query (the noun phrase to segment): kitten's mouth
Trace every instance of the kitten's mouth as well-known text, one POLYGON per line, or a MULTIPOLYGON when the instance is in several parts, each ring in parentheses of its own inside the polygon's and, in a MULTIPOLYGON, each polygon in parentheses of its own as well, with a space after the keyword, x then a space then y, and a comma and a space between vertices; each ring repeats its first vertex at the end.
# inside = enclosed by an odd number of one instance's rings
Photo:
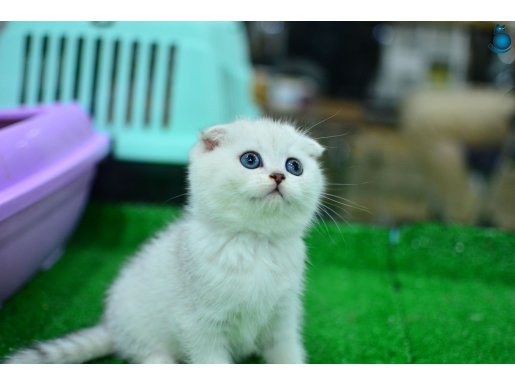
POLYGON ((275 197, 275 196, 279 196, 284 199, 284 197, 280 190, 279 190, 277 186, 276 188, 266 195, 268 196, 275 197))

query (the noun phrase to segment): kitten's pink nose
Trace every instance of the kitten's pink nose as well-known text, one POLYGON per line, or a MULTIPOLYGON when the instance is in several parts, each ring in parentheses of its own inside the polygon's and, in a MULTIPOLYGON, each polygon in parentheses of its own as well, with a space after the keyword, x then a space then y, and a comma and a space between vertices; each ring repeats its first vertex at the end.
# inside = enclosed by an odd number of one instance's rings
POLYGON ((281 173, 273 173, 269 175, 270 177, 270 178, 274 179, 277 185, 279 185, 284 179, 285 181, 285 175, 281 173))

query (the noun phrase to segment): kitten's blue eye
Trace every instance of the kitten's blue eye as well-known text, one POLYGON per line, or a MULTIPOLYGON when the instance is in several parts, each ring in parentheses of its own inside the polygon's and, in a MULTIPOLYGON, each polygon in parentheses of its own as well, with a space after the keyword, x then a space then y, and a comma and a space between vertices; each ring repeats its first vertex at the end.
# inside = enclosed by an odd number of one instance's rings
POLYGON ((261 164, 261 159, 258 153, 254 152, 248 152, 244 154, 240 157, 240 161, 243 166, 249 169, 253 169, 258 168, 261 164))
POLYGON ((300 176, 303 172, 303 167, 301 163, 298 159, 294 158, 288 158, 286 162, 286 170, 290 173, 296 176, 300 176))

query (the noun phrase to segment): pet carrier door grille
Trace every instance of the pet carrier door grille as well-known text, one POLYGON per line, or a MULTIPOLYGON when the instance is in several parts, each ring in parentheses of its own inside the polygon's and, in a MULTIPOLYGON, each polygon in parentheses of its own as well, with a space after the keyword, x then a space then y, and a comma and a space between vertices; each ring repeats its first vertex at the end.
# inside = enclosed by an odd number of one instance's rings
POLYGON ((97 124, 108 129, 116 122, 123 123, 125 127, 138 126, 157 126, 165 130, 170 125, 174 60, 176 52, 176 45, 161 46, 154 42, 145 45, 137 41, 127 43, 117 40, 110 41, 100 38, 88 41, 83 37, 71 39, 64 36, 58 37, 25 35, 23 42, 22 75, 19 90, 19 101, 21 105, 53 102, 65 100, 80 100, 88 109, 97 124), (137 109, 134 105, 138 102, 142 103, 137 109))
POLYGON ((121 22, 106 24, 86 22, 9 22, 0 36, 0 107, 8 107, 76 101, 89 112, 98 130, 109 132, 113 138, 115 156, 122 159, 179 163, 186 163, 188 151, 194 141, 199 130, 208 126, 240 117, 253 117, 258 114, 251 97, 250 68, 247 57, 245 36, 240 24, 221 22, 121 22))

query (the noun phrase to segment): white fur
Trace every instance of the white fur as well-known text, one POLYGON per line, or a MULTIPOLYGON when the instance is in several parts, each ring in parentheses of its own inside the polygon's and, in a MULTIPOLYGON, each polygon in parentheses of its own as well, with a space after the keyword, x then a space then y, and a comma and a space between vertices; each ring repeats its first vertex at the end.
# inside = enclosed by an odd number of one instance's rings
MULTIPOLYGON (((169 225, 144 246, 125 267, 109 291, 103 322, 99 327, 108 332, 94 341, 132 362, 155 363, 190 362, 195 363, 227 363, 238 361, 251 354, 261 354, 268 363, 302 363, 306 360, 301 335, 303 275, 306 255, 302 237, 313 218, 323 189, 324 179, 316 159, 322 153, 322 147, 287 124, 261 119, 256 121, 239 121, 205 130, 190 154, 189 181, 190 199, 182 219, 169 225), (263 167, 250 170, 241 165, 239 156, 248 151, 257 151, 261 156, 263 167), (289 174, 285 168, 286 159, 294 156, 302 162, 305 171, 300 177, 289 174), (283 197, 276 194, 268 195, 275 187, 275 181, 269 176, 273 172, 282 172, 286 177, 279 187, 283 197)), ((48 358, 59 355, 37 352, 57 349, 70 337, 64 337, 14 355, 8 362, 70 362, 60 355, 60 361, 48 358)), ((91 359, 91 344, 84 342, 76 344, 86 359, 91 359)), ((75 351, 74 359, 81 355, 75 351)))

